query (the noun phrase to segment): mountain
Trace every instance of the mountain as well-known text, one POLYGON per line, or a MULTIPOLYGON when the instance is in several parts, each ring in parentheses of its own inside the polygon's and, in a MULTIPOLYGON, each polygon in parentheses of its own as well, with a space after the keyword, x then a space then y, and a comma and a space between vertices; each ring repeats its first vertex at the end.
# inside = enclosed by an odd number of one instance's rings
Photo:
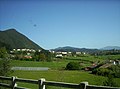
POLYGON ((56 51, 56 52, 60 51, 71 52, 86 52, 91 53, 100 51, 97 49, 91 49, 83 48, 79 48, 67 46, 63 47, 59 47, 54 49, 51 49, 51 51, 56 51))
POLYGON ((118 46, 107 46, 100 49, 103 50, 110 50, 115 49, 120 50, 120 47, 118 46))
POLYGON ((7 29, 9 30, 1 31, 0 32, 0 46, 4 46, 2 45, 6 46, 6 45, 10 47, 11 49, 15 48, 15 49, 19 48, 23 48, 38 49, 43 49, 41 47, 32 41, 24 35, 20 33, 17 31, 15 30, 17 29, 7 29))
POLYGON ((79 48, 67 46, 63 47, 59 47, 54 49, 51 49, 51 51, 60 52, 58 51, 69 52, 85 52, 92 53, 99 52, 103 50, 110 50, 115 49, 120 50, 120 47, 118 46, 107 46, 103 48, 99 49, 95 49, 83 48, 79 48))

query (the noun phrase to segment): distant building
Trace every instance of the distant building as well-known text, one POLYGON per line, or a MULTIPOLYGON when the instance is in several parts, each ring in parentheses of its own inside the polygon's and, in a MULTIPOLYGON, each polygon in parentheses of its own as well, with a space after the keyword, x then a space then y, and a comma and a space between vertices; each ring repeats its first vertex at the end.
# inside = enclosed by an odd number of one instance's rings
POLYGON ((63 57, 64 56, 67 56, 67 52, 62 52, 63 57))
POLYGON ((62 58, 64 56, 62 54, 58 54, 57 53, 56 58, 62 58))
POLYGON ((17 51, 21 51, 21 49, 17 49, 17 51))
POLYGON ((115 65, 120 65, 120 61, 118 60, 114 60, 113 63, 115 65))
POLYGON ((76 52, 77 55, 81 54, 81 52, 76 52))
POLYGON ((22 51, 26 51, 26 49, 22 49, 22 51))
POLYGON ((84 55, 87 53, 83 52, 84 55))

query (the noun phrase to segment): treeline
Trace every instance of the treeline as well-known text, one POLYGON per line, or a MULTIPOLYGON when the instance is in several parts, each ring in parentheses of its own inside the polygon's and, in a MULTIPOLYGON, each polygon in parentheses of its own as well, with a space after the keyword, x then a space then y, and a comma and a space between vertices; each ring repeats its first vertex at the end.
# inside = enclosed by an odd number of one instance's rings
POLYGON ((104 55, 119 55, 120 54, 120 50, 113 49, 111 50, 103 50, 96 52, 91 53, 89 54, 99 56, 104 55))
POLYGON ((41 50, 40 52, 36 51, 33 56, 33 60, 36 61, 49 61, 47 62, 52 61, 52 53, 51 53, 47 50, 41 50))

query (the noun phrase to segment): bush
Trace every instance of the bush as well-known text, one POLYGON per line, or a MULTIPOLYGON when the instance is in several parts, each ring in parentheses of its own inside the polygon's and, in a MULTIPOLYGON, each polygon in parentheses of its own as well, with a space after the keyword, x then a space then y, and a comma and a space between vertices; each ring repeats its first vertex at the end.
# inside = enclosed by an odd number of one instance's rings
POLYGON ((108 68, 102 69, 104 68, 100 68, 92 70, 92 74, 101 75, 102 76, 106 76, 111 75, 116 78, 120 78, 120 65, 114 65, 108 68))
POLYGON ((79 70, 80 68, 80 64, 77 62, 69 62, 66 67, 66 70, 79 70))
POLYGON ((98 69, 94 69, 92 72, 92 74, 94 74, 103 76, 107 76, 112 73, 111 72, 111 71, 107 69, 99 68, 98 69))
POLYGON ((107 80, 106 79, 103 83, 103 86, 109 86, 114 87, 118 87, 117 83, 115 82, 112 75, 108 75, 107 80))
POLYGON ((111 72, 112 70, 112 75, 117 78, 120 78, 120 65, 115 65, 111 66, 110 68, 108 68, 111 72))

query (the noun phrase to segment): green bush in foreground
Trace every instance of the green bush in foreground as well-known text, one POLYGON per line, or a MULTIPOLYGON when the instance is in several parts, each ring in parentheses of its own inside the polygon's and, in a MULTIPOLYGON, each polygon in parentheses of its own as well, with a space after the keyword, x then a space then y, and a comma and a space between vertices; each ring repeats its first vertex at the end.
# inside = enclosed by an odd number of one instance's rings
POLYGON ((80 68, 80 64, 77 62, 69 62, 66 67, 66 70, 79 70, 80 68))

